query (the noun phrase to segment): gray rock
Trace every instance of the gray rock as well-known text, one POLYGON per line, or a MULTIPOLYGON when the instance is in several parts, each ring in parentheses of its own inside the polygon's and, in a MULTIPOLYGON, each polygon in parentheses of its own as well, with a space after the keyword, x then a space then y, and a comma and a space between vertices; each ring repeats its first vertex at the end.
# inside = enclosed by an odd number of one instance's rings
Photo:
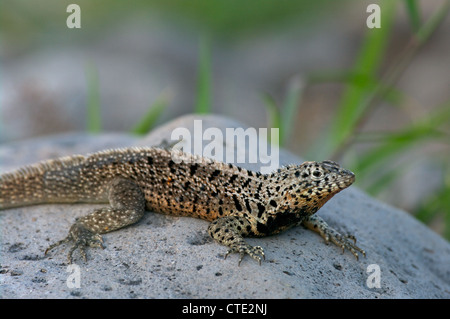
MULTIPOLYGON (((89 213, 95 205, 40 205, 1 211, 0 216, 1 244, 0 249, 0 294, 2 298, 450 298, 450 244, 406 213, 373 199, 354 186, 335 196, 318 212, 328 223, 342 232, 354 234, 358 239, 358 245, 367 251, 367 257, 357 260, 348 251, 343 253, 335 245, 325 245, 319 235, 300 227, 291 229, 279 235, 263 238, 248 238, 250 244, 264 246, 267 259, 260 265, 247 256, 238 268, 236 254, 224 259, 226 248, 211 240, 206 231, 208 223, 202 220, 149 213, 136 225, 104 235, 106 249, 89 249, 87 264, 75 253, 75 261, 79 267, 80 288, 70 288, 74 272, 67 272, 66 247, 58 247, 46 258, 42 253, 51 242, 64 237, 75 218, 89 213), (370 286, 374 273, 372 264, 380 269, 379 288, 370 286)), ((108 134, 95 136, 77 134, 46 138, 0 146, 0 168, 2 172, 24 164, 62 155, 93 152, 100 149, 130 145, 154 145, 169 139, 172 131, 178 127, 193 128, 194 116, 185 116, 156 129, 143 139, 125 135, 108 134)), ((240 127, 240 123, 223 117, 201 116, 203 128, 216 127, 222 129, 240 127)), ((280 164, 301 163, 300 158, 280 150, 280 164)), ((254 163, 241 166, 257 170, 261 165, 254 163)))

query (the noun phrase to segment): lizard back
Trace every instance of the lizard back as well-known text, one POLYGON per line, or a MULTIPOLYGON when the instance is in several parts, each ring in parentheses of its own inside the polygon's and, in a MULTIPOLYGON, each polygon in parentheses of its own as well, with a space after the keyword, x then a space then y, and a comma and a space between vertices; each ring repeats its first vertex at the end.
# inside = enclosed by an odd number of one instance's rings
POLYGON ((101 203, 108 202, 108 185, 113 178, 121 177, 132 180, 139 185, 145 195, 147 209, 167 214, 197 217, 209 220, 213 220, 222 215, 242 209, 242 205, 250 205, 241 202, 241 196, 252 196, 258 189, 260 173, 251 172, 239 167, 179 151, 156 148, 128 148, 97 152, 86 156, 78 155, 40 162, 0 176, 0 209, 47 203, 101 203))

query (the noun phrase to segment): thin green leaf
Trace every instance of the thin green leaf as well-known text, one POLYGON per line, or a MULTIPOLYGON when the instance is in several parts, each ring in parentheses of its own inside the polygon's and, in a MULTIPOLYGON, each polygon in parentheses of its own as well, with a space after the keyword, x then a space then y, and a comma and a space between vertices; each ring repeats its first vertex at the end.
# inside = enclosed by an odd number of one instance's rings
POLYGON ((392 134, 388 135, 385 142, 381 145, 372 149, 361 156, 357 170, 360 175, 371 175, 369 172, 377 171, 382 168, 384 163, 392 158, 396 155, 403 153, 408 149, 416 145, 426 139, 430 139, 439 135, 440 133, 431 128, 423 130, 421 129, 414 129, 400 133, 392 134))
POLYGON ((438 27, 442 22, 447 15, 450 10, 450 0, 447 0, 444 4, 442 8, 438 9, 434 15, 429 19, 427 21, 420 29, 416 34, 416 40, 418 41, 418 45, 420 45, 424 43, 438 27))
POLYGON ((392 183, 405 173, 411 166, 409 162, 409 165, 398 166, 388 171, 386 170, 381 170, 379 174, 375 178, 374 180, 368 182, 366 187, 364 187, 365 191, 366 191, 373 196, 377 196, 384 190, 388 189, 390 184, 392 183))
POLYGON ((281 124, 281 116, 280 111, 277 106, 276 103, 272 97, 268 94, 263 94, 262 97, 266 109, 268 121, 268 127, 271 128, 279 128, 279 132, 278 139, 277 141, 272 141, 270 140, 271 136, 271 134, 268 135, 269 142, 273 143, 278 145, 282 139, 283 135, 283 128, 281 124))
POLYGON ((296 76, 289 82, 287 94, 285 99, 281 113, 281 123, 283 127, 283 134, 279 137, 280 139, 281 146, 284 146, 291 135, 293 125, 296 119, 298 110, 300 105, 300 101, 304 86, 303 80, 298 76, 296 76))
POLYGON ((168 98, 166 94, 155 101, 150 107, 147 112, 137 124, 132 128, 131 132, 135 134, 142 135, 148 133, 152 129, 162 113, 168 105, 168 98))
POLYGON ((383 163, 396 155, 400 154, 413 146, 415 146, 419 143, 432 138, 449 138, 446 134, 438 130, 441 125, 450 121, 450 103, 446 103, 441 106, 437 110, 427 117, 395 133, 386 134, 380 146, 375 147, 368 151, 360 157, 356 170, 363 176, 378 169, 383 166, 383 163))
POLYGON ((430 223, 433 219, 439 215, 444 218, 444 223, 443 236, 449 240, 450 240, 450 175, 450 167, 447 163, 446 172, 446 177, 442 186, 439 190, 433 192, 429 197, 425 199, 415 213, 416 218, 417 218, 425 223, 430 223))
POLYGON ((406 9, 410 22, 413 32, 416 33, 420 28, 421 22, 418 4, 417 0, 405 0, 406 9))
POLYGON ((91 133, 97 133, 101 131, 101 110, 100 101, 99 86, 98 71, 92 63, 88 63, 86 67, 87 86, 88 92, 87 96, 88 96, 86 107, 87 107, 87 131, 91 133))
POLYGON ((211 45, 210 41, 208 37, 204 36, 200 42, 200 53, 198 74, 197 83, 197 94, 195 108, 195 113, 202 114, 206 114, 211 112, 212 94, 212 87, 211 52, 211 45))
POLYGON ((430 222, 435 215, 442 210, 446 212, 450 212, 450 198, 448 195, 450 192, 450 187, 443 186, 439 191, 435 192, 428 198, 424 201, 422 206, 418 210, 415 215, 418 219, 426 223, 430 222))

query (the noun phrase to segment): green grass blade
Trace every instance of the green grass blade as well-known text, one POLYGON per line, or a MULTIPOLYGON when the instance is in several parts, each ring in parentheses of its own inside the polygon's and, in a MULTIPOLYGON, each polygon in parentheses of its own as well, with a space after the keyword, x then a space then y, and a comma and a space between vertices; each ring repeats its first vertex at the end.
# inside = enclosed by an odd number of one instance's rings
POLYGON ((418 1, 416 0, 405 0, 406 9, 410 22, 413 32, 415 33, 420 29, 421 23, 420 15, 418 5, 418 1))
POLYGON ((415 128, 404 132, 387 135, 384 142, 380 146, 376 147, 362 155, 356 169, 359 175, 365 176, 366 175, 371 175, 370 172, 375 172, 384 167, 384 163, 392 158, 396 155, 400 154, 423 140, 437 137, 440 134, 432 128, 415 128))
POLYGON ((448 134, 440 131, 439 128, 442 125, 450 122, 450 103, 445 103, 429 116, 395 133, 386 134, 380 145, 371 149, 360 157, 355 171, 364 178, 364 176, 368 176, 372 174, 371 172, 376 172, 382 168, 384 163, 395 156, 424 141, 430 139, 448 139, 448 134))
POLYGON ((444 183, 440 189, 432 193, 429 198, 425 199, 417 210, 416 209, 415 215, 418 219, 425 223, 430 223, 435 216, 440 215, 444 218, 444 223, 443 236, 449 240, 450 240, 450 174, 450 166, 447 164, 444 168, 445 173, 444 183))
POLYGON ((99 133, 101 130, 101 110, 100 101, 99 84, 98 71, 92 63, 88 63, 86 67, 87 87, 88 92, 87 97, 87 105, 86 103, 87 110, 87 114, 86 125, 88 133, 99 133))
POLYGON ((167 107, 169 98, 167 94, 163 94, 163 96, 157 99, 150 107, 147 112, 137 124, 132 128, 131 133, 141 135, 148 133, 154 126, 157 121, 160 117, 162 113, 167 107))
POLYGON ((439 212, 447 212, 447 215, 450 215, 448 212, 450 212, 450 196, 447 195, 450 194, 450 185, 444 185, 440 190, 432 194, 429 198, 424 201, 422 205, 417 211, 415 215, 418 219, 426 223, 430 222, 433 217, 439 212))
POLYGON ((283 132, 281 136, 279 136, 281 145, 282 146, 286 145, 288 138, 291 136, 293 125, 296 119, 304 86, 303 80, 299 76, 295 76, 289 83, 286 97, 283 106, 281 113, 281 124, 283 128, 283 132))
POLYGON ((197 94, 194 112, 198 114, 207 114, 211 112, 212 94, 212 77, 211 54, 211 43, 208 37, 204 36, 200 42, 199 66, 198 70, 197 87, 197 94))
POLYGON ((266 110, 267 114, 268 122, 268 127, 271 128, 278 128, 279 130, 279 135, 277 141, 270 141, 271 135, 272 134, 268 134, 269 143, 270 142, 271 142, 275 144, 279 144, 283 137, 284 131, 283 132, 283 127, 281 124, 281 116, 280 111, 277 106, 276 103, 272 97, 268 94, 263 94, 262 97, 266 110))
POLYGON ((420 29, 416 34, 416 40, 419 46, 420 45, 427 41, 431 35, 438 27, 443 21, 447 15, 450 10, 450 0, 447 0, 441 8, 437 10, 435 14, 430 18, 427 21, 420 29))
POLYGON ((374 180, 370 181, 368 186, 363 189, 373 196, 377 196, 379 194, 384 190, 388 189, 390 184, 396 180, 401 176, 413 165, 410 161, 407 165, 396 166, 395 168, 391 168, 389 171, 385 169, 386 170, 380 170, 380 172, 377 176, 373 176, 374 180))

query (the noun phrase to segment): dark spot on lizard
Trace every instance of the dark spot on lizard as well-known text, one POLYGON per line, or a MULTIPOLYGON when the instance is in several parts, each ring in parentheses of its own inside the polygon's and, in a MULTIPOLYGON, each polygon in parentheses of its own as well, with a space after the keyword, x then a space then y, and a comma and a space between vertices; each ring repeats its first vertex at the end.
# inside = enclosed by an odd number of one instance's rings
POLYGON ((261 192, 263 186, 263 182, 260 182, 257 189, 257 193, 261 192))
POLYGON ((265 210, 265 206, 258 202, 257 204, 258 210, 258 216, 259 218, 262 217, 263 213, 264 215, 265 210))
POLYGON ((246 198, 245 201, 245 205, 248 211, 251 213, 252 209, 251 210, 250 202, 248 198, 246 198))
POLYGON ((173 166, 175 166, 175 162, 174 164, 173 160, 171 160, 168 162, 168 166, 170 170, 170 171, 172 174, 176 174, 177 172, 176 167, 173 166))
POLYGON ((234 174, 230 177, 229 182, 230 184, 234 184, 233 183, 238 177, 238 175, 234 174))
POLYGON ((233 195, 233 198, 235 206, 238 211, 242 211, 243 209, 236 195, 233 195))
POLYGON ((283 230, 292 226, 301 221, 305 218, 306 214, 304 212, 296 213, 289 211, 284 212, 279 212, 275 215, 269 217, 265 225, 258 222, 257 227, 258 232, 264 235, 268 235, 275 234, 283 230))
POLYGON ((209 181, 211 181, 216 177, 220 175, 221 171, 219 170, 215 170, 211 175, 209 178, 209 181))
POLYGON ((251 179, 249 178, 243 183, 242 188, 244 188, 248 187, 249 183, 250 185, 251 179))
POLYGON ((194 175, 197 170, 199 166, 196 162, 195 164, 191 165, 190 170, 190 174, 191 176, 194 175))

